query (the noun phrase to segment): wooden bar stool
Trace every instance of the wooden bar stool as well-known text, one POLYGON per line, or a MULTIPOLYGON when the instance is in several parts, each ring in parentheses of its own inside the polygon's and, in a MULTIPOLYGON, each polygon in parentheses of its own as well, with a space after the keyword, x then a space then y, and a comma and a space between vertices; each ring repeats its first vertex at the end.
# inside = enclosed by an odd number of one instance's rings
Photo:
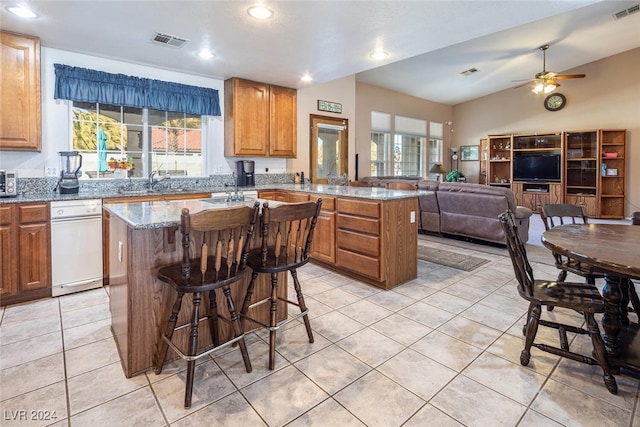
POLYGON ((243 331, 231 293, 230 285, 241 282, 248 271, 245 267, 249 247, 259 212, 260 205, 257 201, 253 207, 243 206, 220 209, 210 209, 191 215, 186 208, 182 210, 180 228, 182 236, 182 261, 161 268, 158 272, 158 279, 169 284, 177 293, 171 313, 164 325, 156 361, 156 374, 161 374, 169 346, 183 359, 187 361, 187 373, 184 408, 190 408, 191 402, 196 360, 226 346, 238 342, 247 372, 251 372, 252 368, 246 346, 243 331), (198 350, 198 328, 200 321, 208 319, 213 346, 198 350), (183 296, 188 293, 192 295, 192 310, 189 323, 176 327, 182 304, 183 296), (172 340, 174 331, 190 326, 187 352, 182 351, 172 340), (224 320, 232 326, 233 338, 225 343, 220 342, 218 320, 224 320), (215 290, 221 288, 225 297, 229 313, 228 318, 218 313, 215 290), (201 318, 200 307, 203 293, 208 293, 209 303, 209 314, 201 318), (193 232, 200 232, 202 236, 200 244, 196 244, 193 232))
POLYGON ((269 329, 270 334, 269 341, 270 345, 269 364, 269 369, 274 369, 276 338, 277 329, 290 321, 302 316, 310 343, 314 342, 313 336, 308 316, 308 312, 297 275, 297 269, 308 262, 313 233, 321 207, 322 200, 318 198, 317 202, 308 202, 285 204, 271 209, 266 201, 263 206, 261 218, 261 247, 251 250, 246 263, 253 271, 241 312, 243 321, 249 320, 269 329), (271 274, 271 292, 270 296, 260 301, 251 304, 254 287, 257 278, 260 273, 271 274), (278 297, 278 273, 290 271, 293 280, 297 302, 291 300, 278 297), (269 325, 247 315, 250 309, 266 302, 270 303, 269 325), (279 301, 299 307, 300 313, 277 324, 279 301))

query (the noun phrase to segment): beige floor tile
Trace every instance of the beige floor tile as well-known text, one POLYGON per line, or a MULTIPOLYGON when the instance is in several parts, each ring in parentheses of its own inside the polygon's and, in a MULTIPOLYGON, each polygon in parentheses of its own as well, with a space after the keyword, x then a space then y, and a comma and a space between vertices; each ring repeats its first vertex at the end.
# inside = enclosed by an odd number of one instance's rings
POLYGON ((409 297, 396 292, 392 290, 388 290, 390 291, 376 293, 366 299, 371 302, 381 306, 391 311, 396 312, 403 309, 408 306, 415 303, 415 299, 409 297))
POLYGON ((394 292, 404 295, 411 298, 415 300, 421 300, 436 292, 438 290, 428 286, 423 278, 420 277, 418 278, 403 284, 394 288, 394 292))
POLYGON ((3 415, 2 422, 2 427, 15 426, 39 426, 52 424, 58 422, 67 418, 67 411, 65 387, 65 382, 61 381, 0 402, 0 411, 3 415))
POLYGON ((424 405, 425 401, 376 371, 372 371, 333 396, 335 400, 368 426, 373 427, 400 426, 414 414, 424 405), (384 398, 379 394, 383 389, 384 398))
POLYGON ((489 353, 483 353, 470 364, 462 373, 464 375, 491 389, 500 393, 524 405, 529 405, 546 380, 546 376, 536 373, 536 372, 489 353), (495 374, 499 371, 499 375, 495 374))
POLYGON ((56 331, 51 333, 23 340, 0 346, 0 370, 2 370, 58 353, 62 351, 62 336, 60 331, 56 331))
POLYGON ((437 328, 444 324, 455 316, 454 313, 432 306, 423 302, 417 302, 399 311, 398 313, 404 316, 419 322, 431 328, 437 328))
POLYGON ((405 346, 370 328, 366 328, 355 333, 337 342, 336 344, 370 366, 375 367, 379 365, 395 355, 405 349, 405 346))
POLYGON ((484 349, 496 340, 501 334, 501 332, 495 329, 459 316, 452 319, 438 329, 440 331, 467 343, 484 349))
POLYGON ((426 401, 430 400, 433 396, 457 375, 457 372, 411 349, 408 349, 395 356, 378 367, 377 370, 397 383, 420 397, 426 401))
POLYGON ((445 291, 449 288, 445 288, 444 290, 435 293, 423 299, 422 302, 446 311, 453 313, 458 314, 465 310, 474 304, 474 301, 459 296, 455 296, 445 291))
POLYGON ((80 308, 74 310, 62 312, 62 323, 64 329, 72 328, 105 319, 110 319, 111 315, 108 302, 88 307, 80 308))
POLYGON ((37 318, 26 317, 23 321, 15 320, 7 323, 3 322, 0 326, 0 346, 31 338, 33 338, 62 330, 61 329, 60 317, 57 313, 47 317, 37 318))
POLYGON ((407 427, 422 427, 427 426, 450 427, 463 427, 463 425, 431 405, 427 404, 415 415, 402 426, 407 427))
POLYGON ((80 413, 72 416, 70 421, 72 427, 93 427, 105 425, 105 423, 111 426, 164 426, 165 422, 151 390, 150 387, 147 386, 80 413))
MULTIPOLYGON (((278 354, 290 362, 293 363, 318 351, 332 343, 320 334, 313 332, 314 324, 313 319, 311 319, 311 325, 314 339, 314 343, 309 343, 307 332, 303 323, 299 323, 289 328, 278 330, 276 334, 276 349, 278 354)), ((267 335, 266 340, 269 340, 267 335)))
POLYGON ((345 291, 340 288, 334 288, 315 295, 314 298, 320 302, 334 309, 338 309, 340 308, 354 303, 361 298, 357 296, 345 291))
POLYGON ((339 312, 335 311, 317 317, 312 320, 312 327, 314 331, 320 334, 329 340, 335 342, 364 328, 364 325, 339 312))
POLYGON ((518 427, 561 427, 563 425, 547 417, 532 410, 527 410, 527 411, 521 421, 518 425, 518 427))
POLYGON ((348 412, 345 408, 341 406, 333 399, 328 399, 323 402, 286 426, 291 427, 322 427, 329 426, 352 427, 361 427, 365 425, 352 414, 348 412))
POLYGON ((459 372, 461 371, 483 351, 480 348, 470 345, 438 331, 433 332, 413 344, 410 348, 450 368, 459 372))
POLYGON ((524 414, 526 407, 464 376, 458 376, 430 401, 432 405, 465 425, 470 427, 499 426, 515 426, 520 418, 524 414), (482 402, 482 405, 470 404, 472 402, 482 402))
POLYGON ((192 397, 192 404, 190 408, 184 408, 185 398, 186 370, 157 382, 152 383, 152 388, 165 415, 169 422, 173 422, 210 404, 236 391, 234 385, 213 361, 210 360, 204 363, 196 365, 192 397))
POLYGON ((110 319, 102 319, 76 327, 65 329, 63 336, 65 349, 67 350, 105 339, 109 338, 112 336, 110 319))
POLYGON ((247 373, 239 349, 235 352, 231 352, 215 357, 215 361, 234 384, 239 389, 264 378, 285 367, 291 364, 277 353, 276 356, 275 367, 273 371, 268 369, 269 351, 269 347, 267 343, 260 341, 247 346, 252 366, 252 373, 247 373))
MULTIPOLYGON (((488 353, 494 354, 502 358, 506 359, 515 364, 520 364, 520 356, 524 346, 524 339, 523 335, 515 336, 508 334, 504 334, 487 349, 488 353)), ((531 369, 542 375, 547 376, 556 366, 561 357, 549 353, 540 351, 533 349, 535 353, 532 352, 532 356, 526 368, 531 369)))
POLYGON ((522 311, 510 312, 498 310, 484 305, 480 302, 470 307, 460 314, 461 316, 468 319, 501 331, 505 331, 507 330, 516 323, 522 314, 522 311))
POLYGON ((364 375, 372 369, 369 366, 357 358, 341 348, 335 345, 331 345, 308 357, 301 360, 294 365, 327 393, 333 394, 364 375), (339 371, 340 375, 336 375, 339 371))
POLYGON ((241 390, 242 393, 259 415, 271 426, 278 426, 283 425, 298 417, 328 398, 327 394, 293 366, 288 366, 257 382, 252 384, 241 390))
POLYGON ((267 426, 239 392, 235 392, 175 422, 170 425, 177 427, 198 427, 205 426, 228 427, 267 426))
POLYGON ((63 313, 69 311, 80 309, 103 304, 108 304, 109 302, 108 294, 104 288, 90 290, 66 295, 59 297, 60 308, 63 313))
POLYGON ((116 362, 74 377, 68 380, 68 387, 70 407, 70 413, 73 415, 104 403, 118 397, 148 385, 145 375, 138 375, 128 379, 124 375, 121 364, 116 362))
POLYGON ((381 320, 371 325, 371 328, 381 333, 406 346, 408 346, 430 333, 433 329, 399 314, 392 314, 392 315, 381 320))
POLYGON ((550 379, 531 405, 532 409, 566 426, 620 426, 629 425, 631 418, 631 412, 622 409, 615 405, 606 404, 601 400, 552 379, 550 379))
POLYGON ((60 313, 58 299, 54 298, 46 298, 30 302, 13 305, 6 307, 2 320, 2 324, 7 325, 14 322, 22 322, 26 319, 39 319, 61 314, 60 313))
POLYGON ((54 354, 6 369, 0 370, 0 401, 2 401, 64 380, 65 378, 63 353, 59 352, 54 354))
POLYGON ((66 364, 67 368, 67 376, 70 378, 98 368, 104 366, 120 361, 118 352, 113 338, 108 338, 103 340, 92 343, 65 351, 66 364))
POLYGON ((369 326, 374 323, 393 314, 393 312, 382 307, 367 300, 361 300, 340 309, 338 311, 362 324, 369 326))

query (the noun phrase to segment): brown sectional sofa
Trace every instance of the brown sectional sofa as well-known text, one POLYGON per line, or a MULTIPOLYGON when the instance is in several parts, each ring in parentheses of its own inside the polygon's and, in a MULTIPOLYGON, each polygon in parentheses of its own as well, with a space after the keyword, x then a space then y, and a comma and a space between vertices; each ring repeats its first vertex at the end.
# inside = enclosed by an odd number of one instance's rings
POLYGON ((523 242, 528 241, 529 220, 532 214, 531 210, 525 207, 517 206, 513 192, 508 188, 466 183, 437 182, 414 177, 368 177, 361 180, 361 184, 367 183, 371 186, 384 187, 388 181, 415 181, 419 190, 426 190, 433 193, 420 191, 418 195, 420 212, 420 219, 419 230, 423 232, 460 236, 501 244, 505 244, 505 237, 497 216, 508 209, 515 213, 518 224, 518 231, 523 242))

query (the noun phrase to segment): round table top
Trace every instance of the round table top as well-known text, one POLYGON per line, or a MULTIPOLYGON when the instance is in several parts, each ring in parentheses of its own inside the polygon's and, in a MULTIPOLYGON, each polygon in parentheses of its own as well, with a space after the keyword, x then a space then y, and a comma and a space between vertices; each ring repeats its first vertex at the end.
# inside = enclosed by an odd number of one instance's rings
POLYGON ((542 244, 553 251, 589 264, 612 274, 627 277, 640 279, 640 226, 636 226, 620 224, 573 224, 557 226, 544 232, 542 236, 542 244))

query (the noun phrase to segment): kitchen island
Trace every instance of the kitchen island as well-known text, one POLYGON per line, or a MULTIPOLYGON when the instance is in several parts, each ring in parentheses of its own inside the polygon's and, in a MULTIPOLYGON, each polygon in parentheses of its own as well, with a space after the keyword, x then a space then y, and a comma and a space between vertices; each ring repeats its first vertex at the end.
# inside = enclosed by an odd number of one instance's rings
MULTIPOLYGON (((102 206, 109 213, 110 301, 113 334, 120 354, 125 375, 129 377, 145 371, 155 366, 156 346, 160 338, 160 326, 167 317, 173 300, 173 289, 156 279, 157 268, 172 262, 179 262, 181 258, 179 223, 181 210, 186 207, 193 213, 208 209, 223 209, 238 203, 253 204, 255 200, 229 203, 219 199, 198 199, 106 204, 102 206)), ((385 289, 393 287, 417 277, 417 193, 373 188, 359 188, 313 185, 286 185, 258 191, 260 196, 277 200, 269 204, 308 200, 323 199, 323 211, 314 235, 312 261, 385 289)), ((270 294, 270 283, 268 275, 260 275, 253 298, 258 301, 270 294)), ((250 276, 239 285, 231 288, 236 305, 241 304, 250 276)), ((266 305, 256 310, 257 319, 267 323, 269 310, 266 305)), ((286 274, 281 272, 279 291, 281 297, 287 297, 286 274)), ((176 333, 176 339, 187 341, 186 329, 176 333)), ((230 337, 231 330, 222 330, 222 339, 230 337)), ((259 244, 259 232, 255 232, 253 245, 259 244)), ((209 339, 209 331, 201 331, 200 336, 209 339)), ((179 322, 186 323, 187 312, 179 322)), ((202 322, 201 327, 208 328, 208 322, 202 322)), ((217 300, 223 301, 221 294, 217 300)))

